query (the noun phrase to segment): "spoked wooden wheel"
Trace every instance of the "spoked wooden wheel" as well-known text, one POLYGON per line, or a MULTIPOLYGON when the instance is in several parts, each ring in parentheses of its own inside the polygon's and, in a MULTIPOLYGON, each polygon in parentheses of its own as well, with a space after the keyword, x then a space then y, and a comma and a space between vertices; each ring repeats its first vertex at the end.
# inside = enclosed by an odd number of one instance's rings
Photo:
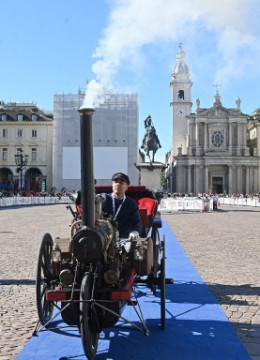
POLYGON ((83 347, 85 354, 89 360, 93 360, 95 358, 97 350, 99 332, 98 334, 96 323, 97 325, 97 318, 93 302, 91 302, 92 296, 92 290, 93 286, 91 274, 87 273, 84 277, 81 284, 80 297, 81 302, 80 303, 80 325, 82 341, 83 347))
POLYGON ((165 282, 166 282, 165 278, 166 274, 165 269, 165 236, 162 237, 161 246, 161 259, 160 266, 159 285, 160 289, 161 307, 161 328, 164 329, 165 329, 165 324, 166 298, 166 287, 165 282))
POLYGON ((53 241, 51 236, 49 233, 45 233, 43 237, 39 252, 38 259, 36 279, 36 294, 37 308, 39 319, 42 325, 46 324, 51 318, 53 310, 53 303, 46 301, 46 292, 51 289, 53 289, 52 281, 53 279, 51 253, 53 245, 53 241))

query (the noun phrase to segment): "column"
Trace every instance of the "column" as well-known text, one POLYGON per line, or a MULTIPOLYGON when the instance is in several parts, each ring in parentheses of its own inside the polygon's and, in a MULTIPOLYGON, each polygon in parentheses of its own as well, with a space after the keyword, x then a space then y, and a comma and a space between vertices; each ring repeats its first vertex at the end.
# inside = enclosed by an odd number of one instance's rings
POLYGON ((176 169, 176 192, 181 193, 182 177, 181 179, 182 175, 181 173, 182 171, 182 166, 179 165, 179 167, 177 164, 176 169))
POLYGON ((248 166, 246 166, 246 188, 245 186, 246 190, 246 194, 249 194, 250 192, 250 182, 249 184, 250 178, 250 167, 248 166))
POLYGON ((244 147, 246 147, 247 141, 246 136, 247 128, 246 130, 246 125, 243 125, 242 141, 243 148, 244 147))
POLYGON ((184 166, 183 167, 183 180, 182 178, 183 182, 183 192, 187 193, 188 191, 187 181, 188 165, 184 166))
POLYGON ((258 188, 258 168, 255 166, 253 169, 253 193, 257 193, 260 188, 260 185, 258 188))
POLYGON ((237 167, 237 187, 236 192, 238 193, 242 193, 242 167, 243 166, 239 165, 237 167))
POLYGON ((238 135, 239 143, 240 147, 243 147, 244 145, 244 125, 240 123, 238 124, 239 126, 238 135))
POLYGON ((199 190, 200 180, 200 167, 197 165, 195 165, 195 182, 194 186, 195 194, 196 195, 199 193, 200 189, 199 190))
POLYGON ((196 123, 195 126, 195 149, 196 153, 195 151, 196 156, 199 156, 200 155, 198 150, 199 146, 199 123, 196 123))
POLYGON ((239 123, 237 123, 237 152, 236 152, 238 156, 241 156, 241 151, 244 147, 243 146, 243 131, 244 127, 243 124, 239 123))
POLYGON ((229 123, 229 146, 228 148, 230 153, 232 153, 233 140, 232 138, 233 134, 232 129, 232 123, 229 123))
POLYGON ((208 184, 208 165, 205 165, 204 172, 204 191, 205 193, 209 193, 208 184))
POLYGON ((231 194, 234 192, 233 187, 233 179, 232 177, 233 173, 232 175, 233 170, 232 165, 228 165, 228 193, 231 194))
POLYGON ((208 127, 207 123, 204 123, 204 152, 207 152, 208 148, 208 127))
POLYGON ((188 193, 192 192, 191 185, 191 165, 188 165, 187 171, 188 173, 187 172, 188 179, 187 184, 188 182, 188 193))

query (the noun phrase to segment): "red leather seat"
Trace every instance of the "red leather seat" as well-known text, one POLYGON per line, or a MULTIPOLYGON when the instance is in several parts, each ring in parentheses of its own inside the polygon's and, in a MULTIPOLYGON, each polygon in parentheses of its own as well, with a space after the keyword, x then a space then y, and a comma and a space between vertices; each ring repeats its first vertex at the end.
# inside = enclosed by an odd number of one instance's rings
POLYGON ((137 201, 137 202, 139 210, 145 210, 146 212, 146 219, 143 218, 143 216, 141 216, 143 227, 141 235, 143 237, 145 237, 151 226, 152 226, 155 215, 157 211, 158 204, 157 200, 150 198, 142 198, 137 201))
POLYGON ((157 201, 155 199, 149 198, 142 198, 137 201, 139 209, 146 209, 148 215, 155 215, 155 213, 157 209, 157 201))

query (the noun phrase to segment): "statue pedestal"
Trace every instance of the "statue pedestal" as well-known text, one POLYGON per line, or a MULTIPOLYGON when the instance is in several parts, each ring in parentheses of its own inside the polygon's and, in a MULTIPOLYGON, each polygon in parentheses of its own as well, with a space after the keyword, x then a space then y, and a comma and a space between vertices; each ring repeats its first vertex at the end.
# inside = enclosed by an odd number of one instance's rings
POLYGON ((154 163, 147 162, 143 162, 138 165, 136 165, 136 167, 140 172, 140 185, 142 185, 150 189, 162 190, 161 179, 162 175, 162 171, 166 168, 164 164, 159 162, 152 162, 154 163))

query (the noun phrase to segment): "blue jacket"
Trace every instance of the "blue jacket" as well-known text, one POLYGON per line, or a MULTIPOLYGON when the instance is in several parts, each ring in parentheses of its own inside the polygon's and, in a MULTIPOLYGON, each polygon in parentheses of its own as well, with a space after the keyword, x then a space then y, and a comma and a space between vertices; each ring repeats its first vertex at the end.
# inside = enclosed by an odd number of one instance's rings
MULTIPOLYGON (((128 238, 130 231, 136 231, 140 234, 142 228, 142 224, 141 219, 139 214, 139 210, 136 202, 130 198, 126 196, 124 201, 122 200, 115 199, 115 213, 117 213, 118 208, 122 205, 117 215, 116 220, 120 238, 128 238)), ((103 204, 102 208, 105 218, 110 216, 114 217, 113 208, 113 203, 112 194, 106 194, 106 200, 103 204)))

